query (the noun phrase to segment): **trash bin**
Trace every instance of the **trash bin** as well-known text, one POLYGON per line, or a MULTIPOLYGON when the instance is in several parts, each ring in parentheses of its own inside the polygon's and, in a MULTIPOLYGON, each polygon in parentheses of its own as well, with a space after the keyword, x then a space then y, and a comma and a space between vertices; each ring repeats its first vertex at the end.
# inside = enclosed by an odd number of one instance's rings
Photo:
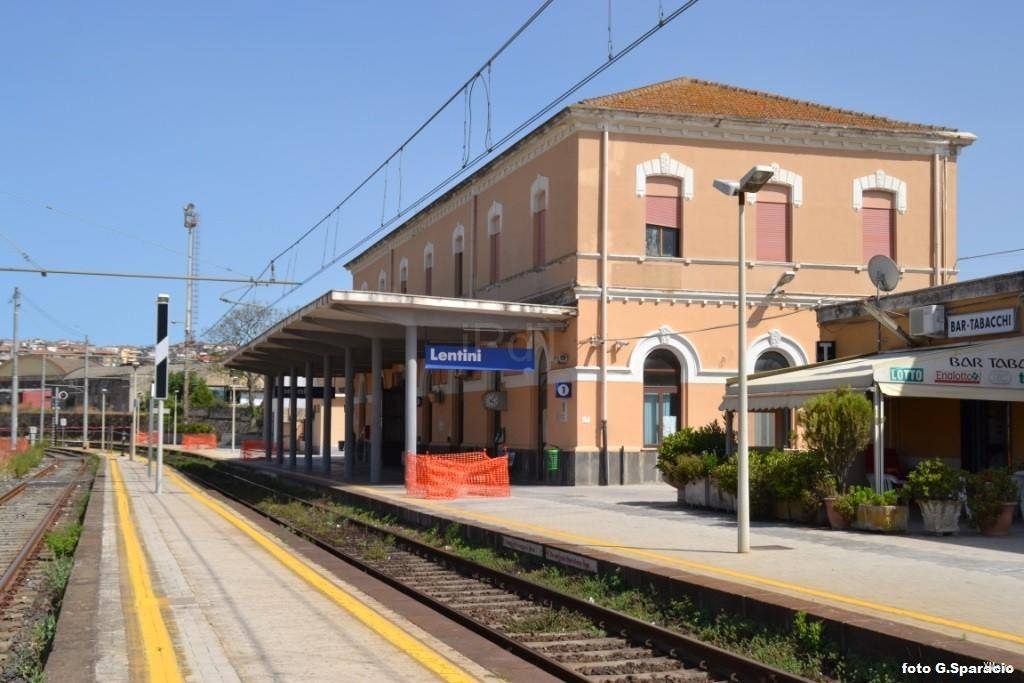
POLYGON ((547 475, 546 479, 548 483, 558 483, 560 459, 560 450, 556 447, 552 446, 544 450, 545 456, 545 467, 547 475))

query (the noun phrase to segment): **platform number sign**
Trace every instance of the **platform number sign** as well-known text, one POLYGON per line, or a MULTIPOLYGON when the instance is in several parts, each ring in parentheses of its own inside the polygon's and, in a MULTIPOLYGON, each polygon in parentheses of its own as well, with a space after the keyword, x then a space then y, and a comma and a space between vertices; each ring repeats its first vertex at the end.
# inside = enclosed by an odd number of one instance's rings
POLYGON ((560 399, 567 399, 572 397, 572 382, 556 382, 554 385, 555 396, 560 399))
POLYGON ((155 352, 155 382, 154 399, 166 399, 168 392, 168 356, 169 352, 168 329, 168 318, 169 294, 160 294, 157 298, 157 330, 155 352))

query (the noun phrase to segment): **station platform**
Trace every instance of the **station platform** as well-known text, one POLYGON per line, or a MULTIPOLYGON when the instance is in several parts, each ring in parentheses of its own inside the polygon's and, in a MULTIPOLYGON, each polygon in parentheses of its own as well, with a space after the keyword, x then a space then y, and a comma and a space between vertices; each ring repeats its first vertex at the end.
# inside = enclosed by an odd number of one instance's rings
POLYGON ((276 528, 222 498, 201 491, 167 468, 162 493, 157 496, 144 459, 107 456, 97 477, 46 672, 48 680, 75 681, 279 681, 379 680, 396 681, 466 681, 537 680, 535 669, 516 669, 519 660, 448 622, 396 591, 393 595, 347 564, 294 537, 278 537, 276 528))
MULTIPOLYGON (((783 602, 820 605, 851 620, 875 620, 876 628, 899 630, 901 624, 934 635, 933 642, 978 643, 980 653, 992 649, 1013 654, 1014 663, 1024 662, 1024 632, 1021 618, 1024 600, 1024 529, 1018 521, 1009 537, 989 539, 965 527, 959 536, 887 535, 825 529, 770 522, 753 522, 751 533, 752 553, 736 554, 736 520, 727 514, 678 507, 675 488, 662 484, 591 487, 514 486, 509 498, 469 498, 440 501, 408 497, 403 486, 341 483, 341 459, 332 462, 331 484, 356 493, 463 523, 556 543, 580 553, 621 558, 623 563, 663 572, 705 577, 710 582, 783 602)), ((275 463, 259 459, 243 461, 252 467, 280 469, 275 463)), ((233 459, 230 450, 197 452, 208 457, 233 459)), ((315 458, 312 476, 322 480, 321 463, 315 458)), ((304 472, 301 455, 296 472, 304 472)))

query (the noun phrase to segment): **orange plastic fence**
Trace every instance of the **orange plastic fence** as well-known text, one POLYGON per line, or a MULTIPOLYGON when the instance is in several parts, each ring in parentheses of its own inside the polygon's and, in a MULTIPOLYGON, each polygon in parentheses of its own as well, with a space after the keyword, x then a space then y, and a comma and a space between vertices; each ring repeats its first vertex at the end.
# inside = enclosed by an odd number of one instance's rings
MULTIPOLYGON (((266 445, 264 440, 257 440, 247 439, 242 441, 242 455, 243 459, 257 458, 264 457, 266 453, 266 445)), ((272 443, 271 448, 273 454, 274 451, 274 447, 272 443)))
POLYGON ((440 454, 406 454, 405 472, 406 488, 409 495, 430 498, 450 499, 468 495, 498 497, 510 495, 510 487, 507 456, 491 458, 483 452, 440 454))
POLYGON ((154 446, 157 442, 157 433, 155 432, 150 433, 144 432, 136 432, 136 444, 140 446, 149 445, 151 442, 154 446), (149 440, 152 439, 152 442, 149 440))
POLYGON ((200 449, 217 447, 217 438, 216 434, 182 434, 182 447, 200 449))
POLYGON ((28 437, 18 437, 16 445, 12 448, 9 437, 0 437, 0 466, 4 465, 15 455, 28 450, 30 444, 28 437))

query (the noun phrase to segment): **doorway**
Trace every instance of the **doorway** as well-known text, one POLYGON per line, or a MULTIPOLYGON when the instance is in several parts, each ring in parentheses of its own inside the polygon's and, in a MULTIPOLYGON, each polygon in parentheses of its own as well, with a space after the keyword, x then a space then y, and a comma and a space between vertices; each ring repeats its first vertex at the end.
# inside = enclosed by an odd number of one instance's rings
POLYGON ((972 473, 992 467, 1006 467, 1009 463, 1009 416, 1010 406, 1009 402, 973 400, 960 400, 961 424, 961 447, 962 467, 972 473))

